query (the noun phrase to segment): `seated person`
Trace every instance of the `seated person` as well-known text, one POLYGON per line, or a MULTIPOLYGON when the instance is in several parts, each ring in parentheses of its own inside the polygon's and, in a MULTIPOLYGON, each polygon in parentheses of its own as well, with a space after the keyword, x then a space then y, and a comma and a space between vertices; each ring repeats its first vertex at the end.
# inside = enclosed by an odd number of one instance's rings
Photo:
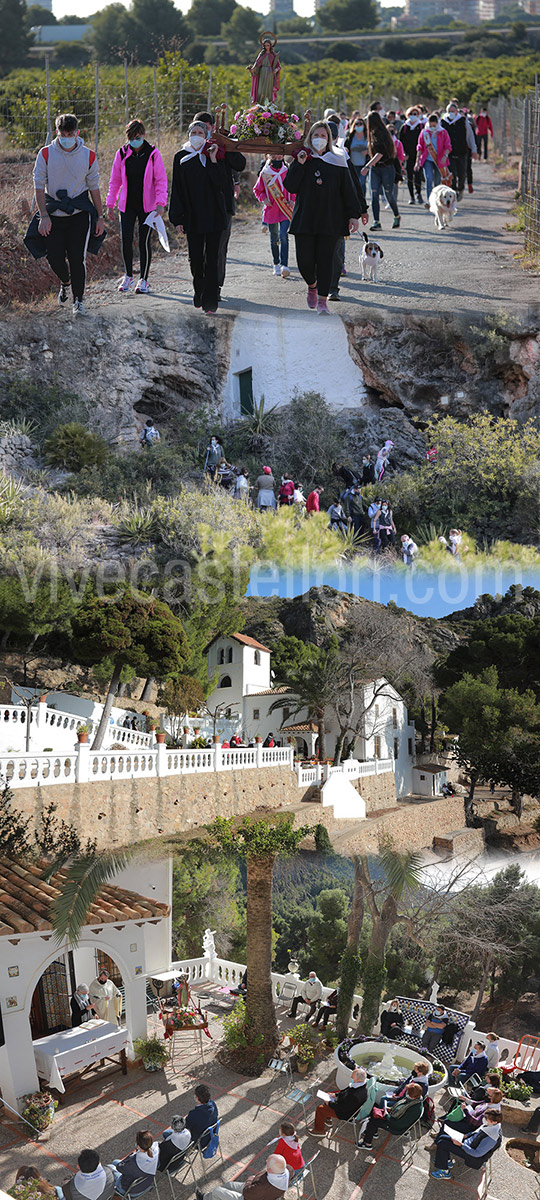
POLYGON ((324 1136, 326 1125, 331 1123, 332 1119, 348 1120, 355 1115, 365 1102, 367 1098, 367 1075, 365 1069, 358 1066, 352 1073, 348 1086, 337 1093, 330 1093, 330 1098, 327 1102, 319 1104, 316 1109, 314 1126, 309 1132, 314 1136, 324 1136))
POLYGON ((422 1047, 430 1052, 434 1051, 441 1041, 444 1032, 449 1021, 444 1008, 442 1005, 437 1005, 431 1013, 425 1023, 424 1032, 421 1043, 422 1047))
POLYGON ((316 975, 316 971, 310 971, 308 978, 305 982, 301 983, 299 992, 294 998, 292 1002, 291 1008, 287 1015, 291 1018, 295 1019, 300 1002, 309 1008, 308 1020, 314 1013, 318 1003, 322 998, 322 984, 316 975))
POLYGON ((403 1098, 409 1083, 415 1083, 420 1085, 422 1089, 422 1098, 424 1099, 427 1094, 429 1083, 429 1077, 432 1069, 429 1063, 421 1061, 413 1065, 411 1074, 391 1092, 385 1094, 384 1099, 387 1107, 394 1105, 398 1099, 403 1098))
POLYGON ((42 1198, 55 1198, 57 1195, 61 1198, 63 1194, 61 1188, 57 1188, 44 1178, 34 1166, 21 1166, 17 1171, 15 1181, 15 1185, 22 1183, 30 1183, 35 1196, 42 1198))
POLYGON ((322 1019, 324 1029, 327 1026, 330 1015, 335 1014, 337 1011, 339 988, 337 988, 330 993, 326 999, 321 1001, 314 1023, 317 1027, 322 1019))
POLYGON ((62 1184, 62 1192, 65 1200, 98 1200, 111 1200, 115 1190, 115 1176, 110 1166, 104 1167, 101 1163, 99 1153, 92 1149, 82 1149, 78 1156, 77 1164, 79 1169, 74 1176, 62 1184))
POLYGON ((267 1144, 274 1145, 275 1149, 274 1153, 283 1157, 290 1172, 295 1172, 302 1169, 305 1165, 298 1138, 294 1124, 289 1121, 283 1121, 280 1125, 280 1137, 267 1144))
MULTIPOLYGON (((500 1120, 501 1104, 503 1095, 501 1089, 491 1087, 487 1089, 487 1096, 485 1101, 460 1101, 461 1116, 441 1118, 441 1126, 445 1125, 464 1133, 473 1132, 481 1126, 486 1112, 491 1111, 497 1112, 500 1120)), ((436 1141, 442 1136, 438 1133, 436 1141)))
MULTIPOLYGON (((159 1145, 159 1154, 158 1169, 161 1173, 177 1155, 186 1150, 192 1141, 190 1132, 186 1129, 185 1120, 182 1116, 174 1115, 171 1120, 171 1126, 163 1131, 163 1139, 159 1145)), ((181 1166, 181 1161, 179 1158, 177 1166, 181 1166)))
POLYGON ((465 1161, 466 1165, 478 1170, 492 1153, 501 1136, 500 1114, 495 1111, 490 1111, 485 1114, 484 1121, 479 1129, 465 1137, 462 1143, 454 1142, 449 1135, 441 1135, 437 1142, 434 1168, 431 1172, 431 1177, 443 1179, 451 1179, 451 1168, 454 1163, 454 1157, 460 1157, 465 1161))
POLYGON ((136 1132, 136 1149, 122 1160, 115 1159, 110 1166, 114 1176, 114 1190, 122 1196, 131 1187, 130 1196, 135 1197, 145 1192, 151 1185, 151 1180, 155 1177, 159 1162, 159 1144, 154 1139, 151 1131, 146 1130, 136 1132), (149 1176, 148 1182, 141 1176, 149 1176), (141 1181, 132 1188, 136 1180, 141 1181))
POLYGON ((373 1140, 377 1138, 381 1129, 398 1136, 404 1133, 410 1128, 421 1118, 423 1111, 423 1104, 422 1087, 420 1083, 412 1082, 407 1085, 404 1096, 399 1100, 387 1111, 375 1106, 369 1119, 360 1146, 367 1148, 372 1148, 373 1140))
POLYGON ((202 1083, 195 1088, 195 1107, 189 1111, 185 1119, 185 1125, 191 1136, 193 1142, 200 1140, 201 1150, 209 1144, 211 1136, 210 1131, 204 1139, 202 1135, 216 1124, 219 1118, 217 1106, 211 1098, 210 1089, 202 1083))
POLYGON ((402 1034, 405 1021, 404 1015, 400 1008, 399 1000, 393 1000, 389 1008, 381 1013, 380 1020, 380 1029, 381 1035, 390 1039, 402 1034))
POLYGON ((485 1044, 480 1041, 474 1044, 473 1049, 463 1062, 452 1069, 452 1077, 459 1082, 464 1082, 472 1076, 476 1074, 483 1078, 488 1069, 488 1060, 485 1050, 485 1044))
MULTIPOLYGON (((257 1174, 249 1177, 245 1182, 235 1180, 216 1187, 206 1194, 208 1200, 232 1200, 236 1197, 243 1197, 247 1200, 280 1200, 289 1187, 289 1175, 284 1158, 280 1155, 273 1154, 267 1159, 265 1169, 257 1174)), ((205 1194, 197 1187, 196 1192, 196 1200, 205 1200, 205 1194)))
POLYGON ((238 996, 245 997, 247 993, 247 968, 243 973, 241 981, 236 989, 231 989, 230 994, 234 996, 238 996))

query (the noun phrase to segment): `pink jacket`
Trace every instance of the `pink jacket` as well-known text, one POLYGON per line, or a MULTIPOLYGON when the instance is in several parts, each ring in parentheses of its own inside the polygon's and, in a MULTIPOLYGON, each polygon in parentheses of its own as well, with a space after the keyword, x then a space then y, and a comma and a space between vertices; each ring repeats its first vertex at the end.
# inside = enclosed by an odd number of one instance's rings
MULTIPOLYGON (((146 213, 153 211, 157 205, 166 206, 168 193, 168 185, 166 172, 161 155, 157 148, 153 147, 146 166, 143 184, 143 208, 146 213)), ((126 159, 134 153, 129 145, 121 147, 117 152, 113 164, 106 201, 106 207, 113 208, 117 202, 119 212, 126 212, 127 194, 126 159)))
POLYGON ((398 137, 394 135, 393 139, 396 150, 396 155, 399 162, 401 165, 405 160, 405 151, 402 143, 398 137))
MULTIPOLYGON (((448 133, 444 128, 437 131, 437 165, 440 170, 444 168, 447 164, 448 155, 451 153, 452 147, 451 139, 448 133)), ((428 154, 429 140, 426 140, 426 134, 429 139, 429 131, 425 129, 421 131, 418 142, 416 163, 417 167, 422 167, 428 158, 428 154)))
MULTIPOLYGON (((258 201, 264 204, 262 219, 263 223, 272 224, 279 223, 284 220, 287 219, 277 204, 268 193, 267 187, 261 172, 253 189, 253 191, 258 201)), ((296 196, 282 188, 284 200, 294 206, 296 196)), ((276 178, 282 183, 288 170, 287 164, 283 164, 282 169, 277 173, 276 178)))

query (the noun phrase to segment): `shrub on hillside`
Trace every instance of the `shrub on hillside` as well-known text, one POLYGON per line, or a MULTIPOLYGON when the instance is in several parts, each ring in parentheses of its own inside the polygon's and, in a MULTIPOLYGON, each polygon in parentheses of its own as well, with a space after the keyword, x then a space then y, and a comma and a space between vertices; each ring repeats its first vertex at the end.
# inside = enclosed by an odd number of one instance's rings
POLYGON ((92 467, 101 466, 106 460, 108 453, 108 447, 100 436, 89 431, 82 425, 76 422, 70 422, 57 428, 45 443, 45 451, 47 460, 52 466, 63 467, 71 471, 78 472, 84 467, 92 467))

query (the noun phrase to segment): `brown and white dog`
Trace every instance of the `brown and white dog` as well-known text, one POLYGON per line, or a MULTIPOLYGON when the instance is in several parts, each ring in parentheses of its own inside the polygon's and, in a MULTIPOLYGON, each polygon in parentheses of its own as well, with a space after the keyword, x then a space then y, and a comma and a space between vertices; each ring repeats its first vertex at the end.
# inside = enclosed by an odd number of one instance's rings
POLYGON ((364 243, 360 256, 360 262, 362 273, 362 281, 369 280, 377 284, 377 269, 384 256, 381 246, 376 242, 369 239, 364 231, 363 233, 364 243))
POLYGON ((435 218, 435 225, 437 229, 441 230, 449 226, 453 218, 456 214, 458 210, 457 205, 457 195, 455 190, 443 184, 438 184, 431 190, 429 201, 429 207, 435 218))

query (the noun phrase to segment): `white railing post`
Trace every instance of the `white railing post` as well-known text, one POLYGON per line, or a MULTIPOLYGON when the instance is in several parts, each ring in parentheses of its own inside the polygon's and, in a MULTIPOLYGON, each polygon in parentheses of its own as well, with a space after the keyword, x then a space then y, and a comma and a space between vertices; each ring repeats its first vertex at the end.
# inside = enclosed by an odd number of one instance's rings
POLYGON ((75 781, 78 783, 84 783, 89 782, 89 774, 90 746, 88 742, 83 743, 79 742, 77 745, 77 755, 75 767, 75 781))
POLYGON ((161 742, 158 742, 155 748, 157 752, 156 761, 156 772, 158 777, 163 776, 168 774, 168 752, 166 744, 161 742))
POLYGON ((263 767, 263 746, 262 741, 257 741, 255 746, 256 752, 256 767, 263 767))
POLYGON ((213 743, 214 757, 214 770, 219 771, 223 769, 223 751, 221 743, 218 739, 213 743))

